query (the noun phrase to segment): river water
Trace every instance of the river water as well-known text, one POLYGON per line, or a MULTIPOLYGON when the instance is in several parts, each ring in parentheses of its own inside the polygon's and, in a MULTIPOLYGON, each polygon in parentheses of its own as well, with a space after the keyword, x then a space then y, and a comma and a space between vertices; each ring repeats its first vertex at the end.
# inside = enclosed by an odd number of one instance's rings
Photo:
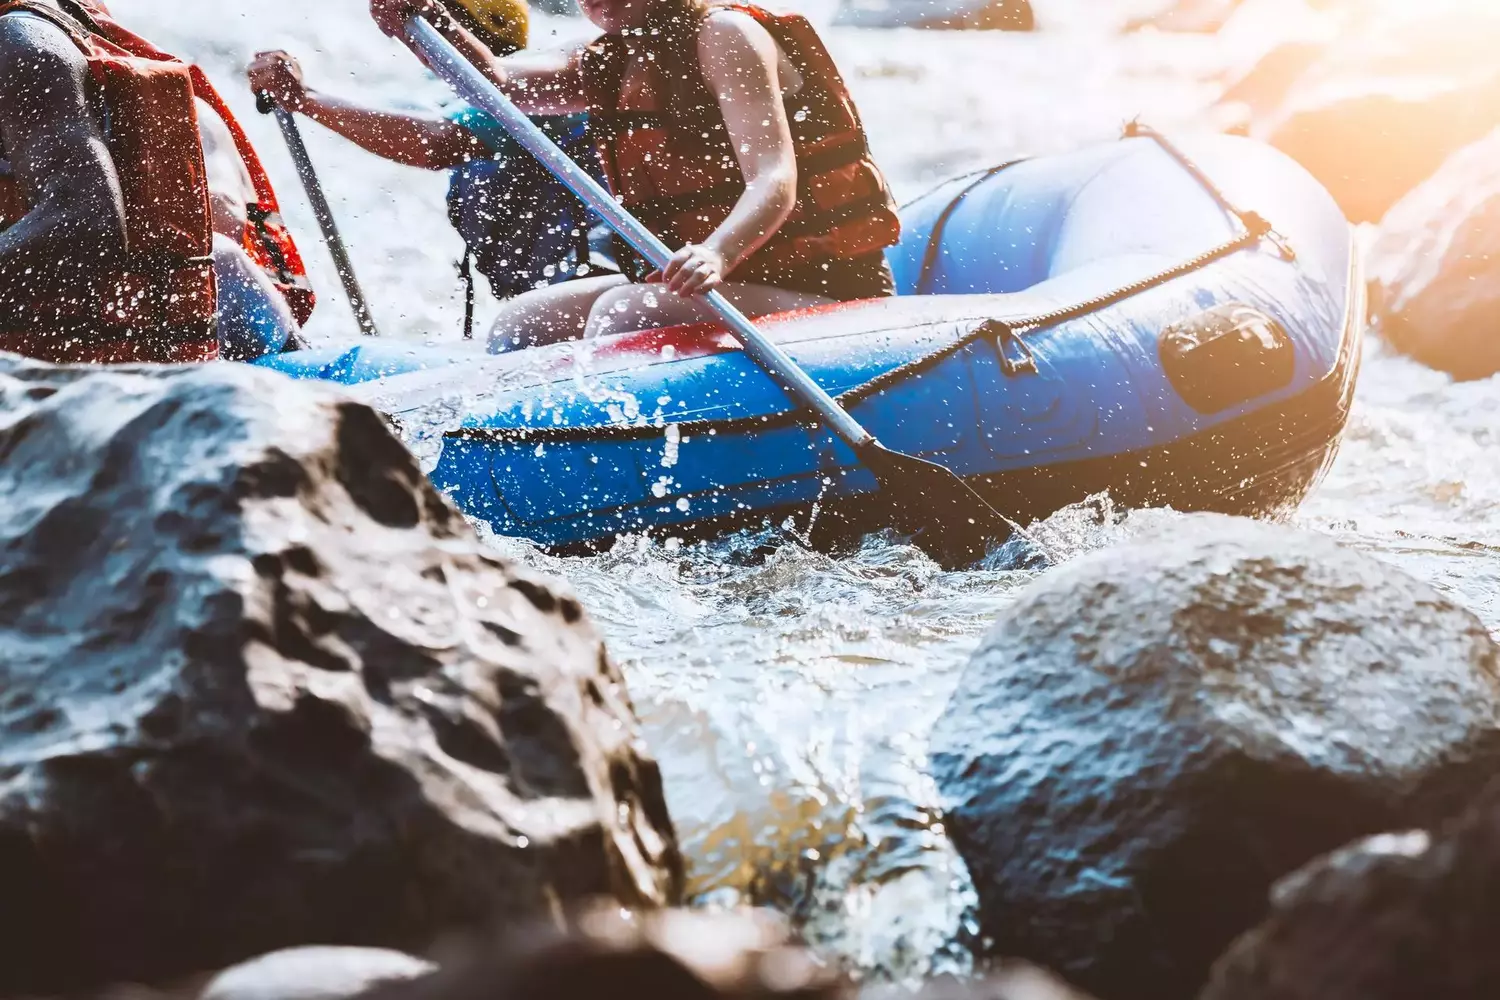
MULTIPOLYGON (((749 900, 778 906, 802 920, 810 937, 870 975, 908 977, 969 967, 973 892, 945 834, 923 765, 928 739, 970 650, 1032 574, 997 570, 945 572, 908 546, 877 537, 852 556, 837 559, 787 548, 762 559, 751 537, 688 549, 626 541, 604 556, 556 560, 513 540, 495 540, 498 548, 571 579, 625 668, 691 862, 693 896, 706 906, 749 900)), ((1137 114, 1163 128, 1201 127, 1226 77, 1305 24, 1298 3, 1268 3, 1221 38, 1112 34, 1124 7, 1095 0, 1055 0, 1041 9, 1048 31, 1028 36, 832 30, 829 43, 850 77, 878 154, 904 197, 953 172, 1110 138, 1137 114)), ((1500 631, 1500 381, 1455 385, 1371 342, 1344 447, 1330 475, 1294 520, 1380 557, 1448 592, 1500 631)), ((213 0, 114 0, 115 11, 165 46, 204 63, 246 120, 282 189, 288 215, 302 234, 316 231, 273 127, 254 113, 236 71, 255 48, 284 46, 304 56, 315 86, 392 106, 430 109, 445 93, 362 17, 358 0, 213 0)), ((460 247, 443 217, 443 178, 381 163, 309 126, 307 132, 378 317, 391 335, 434 340, 457 336, 462 304, 453 269, 460 247)), ((1096 510, 1063 511, 1041 526, 1051 551, 1065 556, 1106 545, 1172 512, 1145 512, 1100 524, 1096 510)), ((306 246, 324 304, 309 333, 318 339, 354 333, 326 252, 306 246)), ((577 22, 542 18, 533 31, 534 46, 578 36, 577 22)))

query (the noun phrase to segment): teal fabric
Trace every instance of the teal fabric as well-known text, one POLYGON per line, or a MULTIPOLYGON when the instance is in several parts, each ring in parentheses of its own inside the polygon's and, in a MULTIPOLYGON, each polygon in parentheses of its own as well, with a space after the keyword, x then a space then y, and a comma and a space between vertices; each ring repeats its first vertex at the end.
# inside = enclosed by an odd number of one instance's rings
MULTIPOLYGON (((450 221, 467 244, 467 261, 489 280, 495 295, 503 298, 572 278, 580 265, 590 262, 588 235, 598 222, 583 204, 513 139, 493 116, 464 103, 446 106, 444 115, 477 138, 491 153, 461 164, 452 171, 448 199, 450 221)), ((587 140, 586 114, 539 117, 531 119, 560 147, 602 184, 597 155, 587 140)))
MULTIPOLYGON (((471 133, 497 156, 508 156, 524 152, 494 117, 481 109, 465 104, 457 104, 447 109, 445 114, 448 119, 471 133)), ((555 143, 565 145, 582 137, 586 124, 586 115, 581 113, 561 116, 538 116, 532 119, 555 143)))

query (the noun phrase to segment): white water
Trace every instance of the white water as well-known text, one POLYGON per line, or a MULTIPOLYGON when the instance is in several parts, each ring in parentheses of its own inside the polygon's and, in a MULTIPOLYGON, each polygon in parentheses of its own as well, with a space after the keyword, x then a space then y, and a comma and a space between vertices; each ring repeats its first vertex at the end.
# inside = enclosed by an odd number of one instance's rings
MULTIPOLYGON (((497 546, 572 579, 624 664, 653 749, 662 761, 674 815, 693 862, 693 890, 702 903, 752 899, 779 905, 806 920, 811 936, 868 972, 901 976, 965 967, 971 891, 941 827, 922 765, 927 739, 969 650, 1029 575, 994 571, 944 573, 911 548, 873 539, 857 555, 839 560, 786 548, 764 562, 752 557, 753 540, 737 539, 701 550, 627 544, 595 558, 556 560, 507 539, 497 546)), ((1040 9, 1049 31, 1027 36, 835 31, 829 41, 849 75, 880 158, 904 197, 942 176, 1015 157, 1109 139, 1136 114, 1161 127, 1192 127, 1222 86, 1224 72, 1246 65, 1280 36, 1308 26, 1297 0, 1260 2, 1220 38, 1113 35, 1128 5, 1101 0, 1054 0, 1040 9)), ((1298 520, 1433 581, 1500 629, 1500 471, 1493 460, 1500 437, 1500 383, 1458 386, 1372 345, 1341 459, 1298 520)), ((355 331, 277 133, 253 108, 237 72, 256 48, 284 46, 303 56, 315 86, 394 107, 432 108, 447 96, 398 46, 378 34, 354 0, 116 0, 115 12, 166 47, 202 62, 246 117, 300 233, 324 301, 310 331, 316 338, 351 337, 355 331)), ((456 337, 462 305, 452 264, 461 246, 445 222, 443 178, 378 162, 310 125, 305 130, 380 322, 394 336, 441 339, 456 337)), ((1167 512, 1149 512, 1103 528, 1084 511, 1069 511, 1047 522, 1049 547, 1067 552, 1098 547, 1167 512)), ((541 20, 533 43, 578 36, 578 22, 541 20)))

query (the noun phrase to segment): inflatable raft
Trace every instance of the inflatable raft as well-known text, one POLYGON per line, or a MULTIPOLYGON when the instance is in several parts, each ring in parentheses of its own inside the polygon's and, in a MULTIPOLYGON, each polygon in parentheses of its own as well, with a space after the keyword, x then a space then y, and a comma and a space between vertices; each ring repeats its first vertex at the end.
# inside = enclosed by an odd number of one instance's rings
MULTIPOLYGON (((1296 505, 1330 464, 1347 417, 1358 362, 1364 286, 1347 222, 1329 195, 1299 166, 1270 147, 1235 137, 1207 137, 1176 145, 1153 133, 1138 133, 1118 143, 1014 164, 944 184, 906 209, 907 236, 891 255, 901 296, 766 318, 764 328, 890 447, 941 462, 968 480, 999 510, 1024 522, 1102 491, 1121 504, 1263 515, 1296 505)), ((566 549, 597 546, 636 531, 690 538, 738 527, 783 524, 818 546, 835 544, 882 525, 887 507, 870 499, 876 483, 845 447, 803 413, 718 328, 701 326, 640 332, 498 356, 388 342, 282 355, 262 362, 291 375, 342 382, 398 420, 416 427, 446 426, 430 477, 465 511, 503 533, 566 549)))

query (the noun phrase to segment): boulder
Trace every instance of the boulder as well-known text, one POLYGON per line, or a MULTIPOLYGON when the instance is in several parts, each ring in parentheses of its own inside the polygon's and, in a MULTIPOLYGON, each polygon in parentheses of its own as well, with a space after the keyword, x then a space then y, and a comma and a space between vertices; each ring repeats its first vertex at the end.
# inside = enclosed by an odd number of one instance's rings
POLYGON ((1272 911, 1264 923, 1240 939, 1218 964, 1199 1000, 1489 1000, 1500 995, 1500 951, 1494 947, 1494 928, 1500 925, 1500 786, 1494 786, 1466 815, 1432 835, 1422 831, 1374 837, 1318 861, 1280 883, 1273 894, 1272 911))
POLYGON ((379 986, 416 979, 436 971, 437 965, 401 952, 373 948, 308 946, 283 950, 248 961, 218 974, 203 989, 198 1000, 346 1000, 379 986))
POLYGON ((1399 350, 1432 367, 1463 379, 1486 378, 1500 371, 1500 129, 1456 154, 1430 179, 1404 198, 1386 217, 1369 257, 1373 310, 1385 338, 1399 350))
POLYGON ((1148 27, 1175 33, 1213 33, 1219 31, 1228 21, 1239 7, 1242 0, 1177 0, 1161 10, 1146 16, 1135 18, 1127 22, 1125 31, 1137 31, 1148 27))
POLYGON ((587 915, 566 935, 547 930, 513 935, 499 947, 487 947, 467 960, 451 963, 435 976, 379 988, 366 994, 366 1000, 595 1000, 608 996, 661 1000, 852 1000, 855 991, 847 978, 800 946, 781 919, 758 910, 711 913, 672 911, 628 916, 616 908, 587 915))
POLYGON ((1036 25, 1031 0, 842 0, 834 18, 835 25, 868 28, 895 28, 906 27, 931 29, 1033 31, 1036 25))
POLYGON ((1206 514, 1171 518, 1117 547, 1084 556, 1041 577, 1008 609, 971 659, 934 736, 931 754, 951 833, 972 874, 979 898, 981 927, 995 953, 1037 962, 1105 1000, 1170 1000, 1192 996, 1225 946, 1263 917, 1270 884, 1321 854, 1368 833, 1418 826, 1452 811, 1500 766, 1500 684, 1496 646, 1479 620, 1437 592, 1372 557, 1340 548, 1327 537, 1256 522, 1206 514))
POLYGON ((576 901, 601 895, 648 908, 677 898, 683 874, 655 763, 644 751, 622 679, 577 600, 560 584, 499 558, 431 485, 376 412, 329 389, 241 365, 127 369, 59 368, 0 357, 0 743, 0 993, 64 991, 114 981, 150 982, 299 944, 349 944, 421 951, 440 930, 557 915, 576 901))
POLYGON ((1466 0, 1435 0, 1427 4, 1382 4, 1355 9, 1331 45, 1277 50, 1231 92, 1254 107, 1275 102, 1275 109, 1258 114, 1248 130, 1296 158, 1329 189, 1352 222, 1378 222, 1396 202, 1435 171, 1449 155, 1500 125, 1500 65, 1492 57, 1500 38, 1500 9, 1466 0))
POLYGON ((1288 100, 1295 85, 1327 51, 1328 43, 1314 39, 1295 39, 1276 46, 1230 82, 1216 104, 1214 114, 1220 121, 1233 121, 1235 132, 1252 132, 1257 121, 1274 112, 1288 100))
POLYGON ((928 984, 919 990, 900 987, 875 988, 861 993, 861 1000, 1092 1000, 1045 971, 1024 963, 1006 962, 980 980, 961 980, 950 977, 928 984))

